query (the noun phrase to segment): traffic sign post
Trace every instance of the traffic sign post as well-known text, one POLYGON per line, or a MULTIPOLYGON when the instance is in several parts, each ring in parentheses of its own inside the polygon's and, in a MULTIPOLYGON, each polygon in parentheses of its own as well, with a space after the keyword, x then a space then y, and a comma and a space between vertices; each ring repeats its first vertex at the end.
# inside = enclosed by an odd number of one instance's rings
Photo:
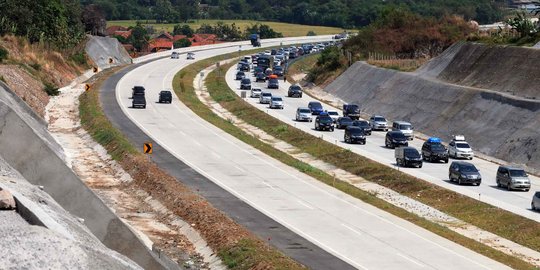
POLYGON ((96 73, 98 72, 98 68, 97 67, 93 67, 93 72, 96 73))
POLYGON ((91 85, 89 84, 85 84, 85 91, 89 91, 91 89, 91 85))
POLYGON ((145 154, 152 154, 153 151, 152 144, 153 143, 147 142, 145 143, 144 144, 143 149, 145 154))

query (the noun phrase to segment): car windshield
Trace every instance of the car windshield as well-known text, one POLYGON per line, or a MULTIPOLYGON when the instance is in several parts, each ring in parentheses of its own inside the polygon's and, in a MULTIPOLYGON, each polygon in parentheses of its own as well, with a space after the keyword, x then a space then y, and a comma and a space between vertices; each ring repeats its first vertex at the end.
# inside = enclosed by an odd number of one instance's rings
POLYGON ((460 166, 460 171, 463 172, 476 172, 478 171, 476 167, 475 166, 471 164, 472 165, 464 165, 460 166))
POLYGON ((436 151, 444 151, 445 149, 445 148, 442 144, 436 143, 437 144, 432 144, 432 149, 436 151))
POLYGON ((415 158, 419 158, 420 156, 419 152, 415 149, 404 149, 404 152, 406 156, 415 158))
POLYGON ((277 66, 273 69, 280 71, 282 70, 282 67, 281 66, 277 66))
POLYGON ((527 175, 525 171, 523 170, 513 169, 515 170, 509 170, 510 174, 510 176, 515 177, 527 177, 527 175))
POLYGON ((375 116, 374 121, 379 122, 386 122, 386 119, 383 117, 376 117, 375 116))
POLYGON ((310 113, 312 112, 308 109, 300 109, 299 112, 302 113, 310 113))
POLYGON ((349 124, 353 122, 351 118, 345 117, 340 119, 341 123, 345 124, 349 124))
POLYGON ((328 111, 328 113, 327 111, 328 115, 335 115, 333 116, 338 115, 339 115, 338 112, 332 111, 328 111))
POLYGON ((237 76, 242 76, 245 74, 243 72, 239 72, 238 71, 237 76))
POLYGON ((456 143, 456 147, 459 148, 470 148, 470 146, 466 143, 456 143))
POLYGON ((397 133, 393 133, 392 137, 395 139, 405 139, 405 138, 404 134, 400 132, 395 132, 397 133))
POLYGON ((272 97, 272 100, 275 101, 282 101, 282 98, 280 97, 272 97))
POLYGON ((277 85, 278 81, 278 80, 274 78, 272 79, 270 79, 269 82, 272 83, 276 83, 277 85))
POLYGON ((249 84, 251 82, 250 79, 243 79, 241 82, 244 84, 249 84))
POLYGON ((314 103, 310 103, 310 107, 314 109, 322 109, 322 105, 320 103, 316 102, 314 103))
POLYGON ((333 119, 331 117, 327 116, 320 116, 319 120, 320 120, 321 123, 329 123, 333 122, 333 119))
POLYGON ((291 86, 291 90, 296 90, 294 91, 298 90, 301 90, 301 87, 296 85, 292 85, 294 86, 291 86))
POLYGON ((355 120, 354 125, 362 127, 366 127, 370 125, 369 124, 367 121, 356 121, 355 120))
POLYGON ((261 92, 261 89, 255 88, 253 88, 252 91, 255 92, 261 92))
POLYGON ((411 125, 403 124, 399 126, 399 129, 402 130, 412 130, 412 126, 411 125))
POLYGON ((271 93, 262 93, 262 96, 267 97, 271 97, 271 93))
POLYGON ((359 128, 353 128, 349 129, 350 133, 355 135, 359 135, 363 134, 363 129, 359 128))

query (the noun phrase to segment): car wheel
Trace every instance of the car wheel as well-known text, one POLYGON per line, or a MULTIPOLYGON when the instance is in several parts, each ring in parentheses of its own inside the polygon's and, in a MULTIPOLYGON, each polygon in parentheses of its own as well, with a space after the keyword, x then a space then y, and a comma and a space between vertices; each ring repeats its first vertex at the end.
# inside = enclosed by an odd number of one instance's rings
POLYGON ((458 184, 461 185, 462 185, 462 181, 460 176, 458 179, 458 184))
POLYGON ((534 202, 531 202, 531 209, 533 210, 537 210, 535 205, 534 202))
POLYGON ((469 160, 472 160, 473 158, 474 157, 470 157, 469 160))
POLYGON ((512 190, 510 182, 508 182, 506 188, 507 186, 507 190, 510 191, 512 190))
POLYGON ((449 175, 449 179, 452 183, 454 181, 450 173, 449 175))
POLYGON ((334 127, 333 126, 330 130, 333 132, 334 131, 334 127))
POLYGON ((525 192, 528 192, 529 190, 530 189, 525 189, 525 192))
POLYGON ((449 161, 447 157, 444 161, 446 162, 444 163, 449 163, 447 162, 449 161))
POLYGON ((497 178, 496 183, 497 187, 501 188, 500 187, 502 186, 498 179, 497 178))

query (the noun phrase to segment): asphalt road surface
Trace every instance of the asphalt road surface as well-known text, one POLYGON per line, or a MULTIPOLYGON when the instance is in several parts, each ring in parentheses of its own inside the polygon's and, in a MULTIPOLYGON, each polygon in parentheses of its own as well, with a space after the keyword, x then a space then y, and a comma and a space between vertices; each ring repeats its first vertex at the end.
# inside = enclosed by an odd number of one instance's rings
MULTIPOLYGON (((172 88, 172 77, 189 62, 182 59, 163 59, 145 64, 130 71, 121 78, 116 86, 116 99, 122 112, 141 130, 161 147, 205 177, 257 210, 336 257, 359 269, 507 269, 508 267, 476 253, 330 187, 275 160, 199 118, 174 96, 172 104, 157 104, 159 90, 172 88), (131 109, 131 88, 135 85, 144 85, 146 89, 147 109, 131 109)), ((238 50, 231 47, 197 52, 195 58, 200 59, 238 50)), ((315 269, 344 269, 338 265, 329 264, 323 266, 313 262, 309 263, 310 259, 317 260, 317 255, 300 261, 315 269)))

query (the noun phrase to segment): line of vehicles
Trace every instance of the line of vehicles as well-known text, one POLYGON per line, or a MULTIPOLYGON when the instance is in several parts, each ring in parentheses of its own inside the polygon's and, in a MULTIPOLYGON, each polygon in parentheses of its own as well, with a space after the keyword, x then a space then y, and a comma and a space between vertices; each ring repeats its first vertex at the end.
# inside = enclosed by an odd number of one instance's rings
MULTIPOLYGON (((140 108, 145 109, 147 104, 146 99, 145 88, 142 86, 134 86, 132 89, 132 97, 131 95, 132 103, 132 108, 140 108)), ((158 103, 172 103, 172 92, 167 90, 164 90, 159 92, 158 97, 158 103)))

